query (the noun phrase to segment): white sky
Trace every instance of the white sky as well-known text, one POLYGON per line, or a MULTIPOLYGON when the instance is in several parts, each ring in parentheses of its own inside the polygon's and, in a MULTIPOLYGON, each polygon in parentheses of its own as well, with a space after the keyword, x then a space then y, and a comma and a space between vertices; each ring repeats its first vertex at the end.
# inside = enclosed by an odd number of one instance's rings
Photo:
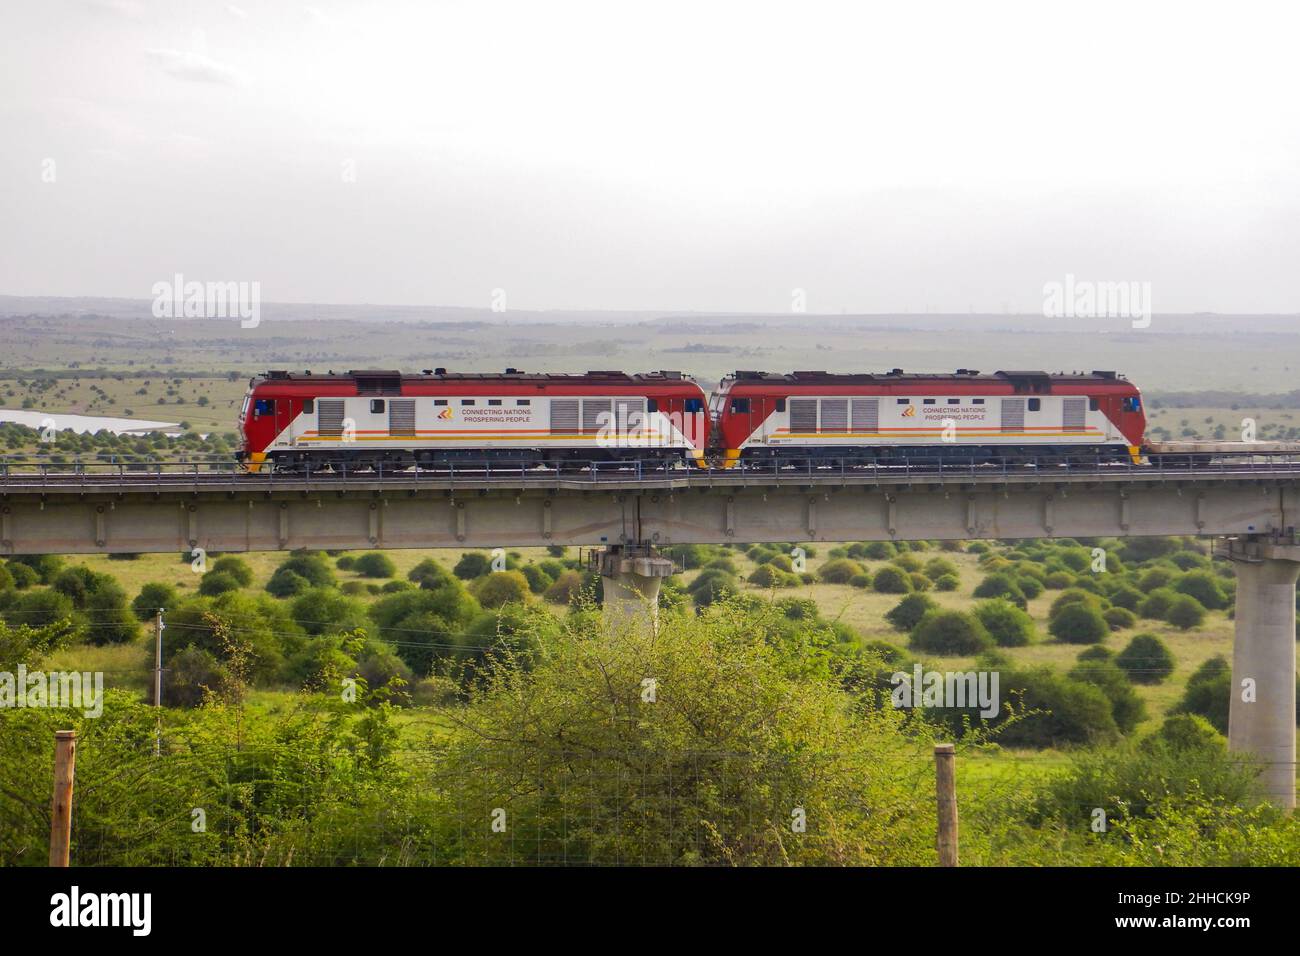
POLYGON ((318 0, 315 6, 258 0, 4 0, 0 5, 0 294, 150 296, 151 285, 180 271, 189 279, 261 282, 263 300, 486 306, 500 287, 512 307, 788 311, 793 288, 805 289, 809 311, 1039 311, 1044 283, 1064 278, 1151 282, 1155 311, 1300 312, 1300 65, 1295 4, 999 3, 638 2, 318 0))

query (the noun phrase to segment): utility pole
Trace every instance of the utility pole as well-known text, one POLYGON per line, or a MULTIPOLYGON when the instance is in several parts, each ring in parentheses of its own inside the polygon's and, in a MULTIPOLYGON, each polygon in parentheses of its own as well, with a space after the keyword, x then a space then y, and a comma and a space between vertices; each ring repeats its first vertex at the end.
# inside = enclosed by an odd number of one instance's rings
POLYGON ((936 766, 936 783, 938 819, 937 847, 940 867, 958 867, 958 819, 955 780, 955 746, 951 744, 935 744, 934 751, 936 766))
POLYGON ((163 619, 163 613, 165 609, 160 607, 156 610, 155 621, 156 647, 156 662, 154 679, 155 707, 157 714, 154 755, 159 756, 161 752, 161 719, 162 663, 162 634, 165 627, 163 619))
POLYGON ((54 867, 68 867, 70 856, 71 814, 75 768, 76 730, 55 731, 55 751, 49 856, 49 866, 54 867))

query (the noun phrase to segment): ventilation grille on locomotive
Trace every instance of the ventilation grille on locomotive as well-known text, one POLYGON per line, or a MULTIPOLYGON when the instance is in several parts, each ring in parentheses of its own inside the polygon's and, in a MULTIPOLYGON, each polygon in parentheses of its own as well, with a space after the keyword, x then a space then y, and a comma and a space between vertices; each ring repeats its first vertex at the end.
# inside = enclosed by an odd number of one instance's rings
POLYGON ((879 428, 879 400, 874 398, 868 399, 860 399, 854 398, 852 402, 852 430, 856 432, 877 433, 879 428))
POLYGON ((318 436, 325 438, 341 438, 343 431, 344 412, 345 404, 343 400, 333 399, 319 399, 317 403, 318 419, 318 436))
POLYGON ((579 419, 579 399, 552 399, 550 403, 550 430, 552 434, 572 435, 578 433, 579 419))
POLYGON ((1024 432, 1025 399, 1019 398, 1003 398, 1001 409, 1001 432, 1007 432, 1020 433, 1024 432))
POLYGON ((1065 398, 1063 402, 1063 422, 1064 430, 1068 432, 1081 432, 1085 430, 1085 421, 1087 400, 1083 398, 1065 398))
POLYGON ((820 431, 825 432, 848 432, 848 399, 822 399, 820 409, 820 431))
POLYGON ((395 400, 389 400, 389 435, 395 437, 415 437, 416 433, 415 403, 414 399, 395 400))
POLYGON ((595 434, 600 431, 602 427, 608 427, 612 422, 612 402, 608 399, 583 399, 582 404, 582 433, 587 434, 595 434))
POLYGON ((790 415, 790 429, 792 433, 809 433, 816 432, 818 415, 817 400, 813 399, 791 399, 789 403, 790 415))

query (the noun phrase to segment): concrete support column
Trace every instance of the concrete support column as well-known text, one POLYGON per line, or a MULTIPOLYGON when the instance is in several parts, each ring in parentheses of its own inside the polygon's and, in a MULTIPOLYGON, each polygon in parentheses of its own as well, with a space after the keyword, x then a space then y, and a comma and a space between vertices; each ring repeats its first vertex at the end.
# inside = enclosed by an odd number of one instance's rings
POLYGON ((1221 539, 1215 553, 1234 561, 1237 583, 1229 726, 1229 750, 1253 754, 1266 763, 1260 780, 1271 802, 1292 810, 1296 805, 1296 583, 1300 568, 1300 545, 1292 538, 1250 537, 1221 539))
POLYGON ((606 620, 620 627, 647 626, 653 630, 657 625, 658 596, 662 580, 673 573, 672 561, 661 556, 648 546, 634 545, 613 545, 594 555, 594 561, 602 577, 603 595, 603 611, 606 620))

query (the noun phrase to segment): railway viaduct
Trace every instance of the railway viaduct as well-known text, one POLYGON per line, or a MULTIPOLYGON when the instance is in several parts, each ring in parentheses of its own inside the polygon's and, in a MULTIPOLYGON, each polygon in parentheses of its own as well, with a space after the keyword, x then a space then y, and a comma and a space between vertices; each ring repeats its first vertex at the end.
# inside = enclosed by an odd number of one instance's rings
POLYGON ((1274 802, 1292 809, 1296 801, 1295 588, 1300 562, 1300 456, 1256 456, 1216 461, 1194 468, 1115 467, 1057 469, 951 466, 935 469, 896 468, 864 471, 832 463, 804 470, 778 469, 643 471, 638 467, 571 473, 494 466, 466 472, 327 475, 247 475, 196 466, 38 468, 0 470, 0 554, 323 549, 384 549, 567 545, 604 547, 600 560, 610 614, 644 614, 672 565, 653 550, 670 544, 1181 535, 1216 535, 1216 553, 1233 562, 1238 579, 1229 742, 1232 751, 1255 754, 1266 762, 1265 783, 1274 802))

